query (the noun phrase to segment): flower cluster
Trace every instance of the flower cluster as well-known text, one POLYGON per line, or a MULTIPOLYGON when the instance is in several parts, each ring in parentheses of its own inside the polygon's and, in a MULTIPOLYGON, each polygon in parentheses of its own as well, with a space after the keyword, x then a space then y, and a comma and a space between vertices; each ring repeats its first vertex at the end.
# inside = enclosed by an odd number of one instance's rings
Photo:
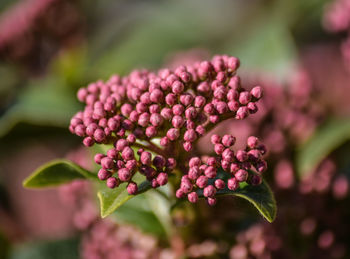
MULTIPOLYGON (((325 110, 320 104, 320 97, 310 79, 306 71, 299 69, 291 78, 286 86, 279 85, 272 81, 267 80, 263 78, 253 79, 249 79, 252 81, 260 81, 266 94, 259 104, 260 113, 244 121, 228 120, 221 124, 213 133, 217 134, 226 133, 234 133, 229 129, 233 129, 236 135, 240 140, 252 135, 260 134, 260 139, 266 146, 269 151, 270 168, 274 168, 275 184, 282 189, 292 188, 296 181, 294 174, 293 161, 293 156, 288 152, 288 148, 295 145, 300 145, 310 137, 318 125, 323 122, 326 117, 325 110)), ((200 143, 202 150, 207 146, 210 140, 206 139, 205 143, 200 143)))
POLYGON ((43 58, 49 58, 52 54, 52 49, 70 46, 74 43, 81 40, 83 32, 83 24, 80 12, 75 1, 61 0, 26 0, 18 1, 0 15, 0 58, 8 59, 27 66, 27 69, 37 68, 37 66, 42 66, 43 58), (54 38, 55 45, 54 48, 48 48, 54 38))
POLYGON ((94 224, 88 231, 84 233, 81 248, 81 258, 86 259, 91 259, 102 258, 106 259, 119 258, 138 258, 142 259, 151 258, 175 258, 171 250, 159 248, 158 240, 152 236, 143 233, 139 230, 130 226, 120 226, 111 221, 101 220, 94 223, 94 224))
POLYGON ((210 61, 198 62, 191 66, 180 66, 173 70, 161 69, 156 73, 143 70, 136 70, 124 77, 114 75, 105 82, 99 81, 79 90, 77 94, 79 100, 86 104, 84 111, 80 111, 73 117, 69 128, 71 132, 83 138, 84 145, 90 147, 95 143, 100 144, 113 144, 114 147, 105 154, 97 154, 94 161, 102 166, 98 174, 99 178, 107 181, 107 187, 114 188, 123 182, 128 182, 127 189, 130 194, 136 194, 138 190, 137 184, 132 180, 135 173, 139 172, 144 175, 154 188, 167 183, 169 174, 175 169, 177 163, 183 162, 192 156, 195 142, 220 122, 228 118, 243 119, 250 114, 256 113, 258 109, 256 103, 262 96, 262 90, 259 85, 248 91, 241 86, 240 78, 236 75, 236 71, 239 66, 239 61, 236 57, 222 56, 216 56, 210 61), (183 155, 188 153, 187 158, 183 155))
POLYGON ((214 205, 216 201, 215 195, 217 191, 225 188, 226 184, 224 180, 220 178, 217 178, 219 169, 221 168, 229 175, 229 179, 227 181, 227 188, 233 191, 239 188, 239 182, 248 182, 254 185, 257 185, 261 183, 261 175, 267 168, 266 162, 260 158, 266 153, 266 149, 264 145, 259 143, 257 138, 253 136, 249 137, 247 141, 247 145, 245 150, 239 150, 235 153, 231 148, 235 143, 235 138, 231 135, 224 135, 222 138, 218 135, 214 134, 211 138, 211 141, 214 146, 214 150, 217 156, 203 158, 207 161, 203 162, 199 157, 192 157, 189 162, 189 169, 187 174, 182 176, 180 188, 177 190, 176 194, 177 198, 183 198, 186 194, 188 199, 191 203, 196 203, 198 200, 198 194, 197 192, 200 188, 203 192, 203 196, 206 198, 209 205, 214 205), (257 174, 248 172, 253 167, 255 167, 257 174))
POLYGON ((350 0, 336 0, 328 6, 325 15, 324 19, 325 27, 329 30, 333 32, 348 31, 348 35, 346 40, 342 43, 341 50, 346 64, 350 67, 350 0))

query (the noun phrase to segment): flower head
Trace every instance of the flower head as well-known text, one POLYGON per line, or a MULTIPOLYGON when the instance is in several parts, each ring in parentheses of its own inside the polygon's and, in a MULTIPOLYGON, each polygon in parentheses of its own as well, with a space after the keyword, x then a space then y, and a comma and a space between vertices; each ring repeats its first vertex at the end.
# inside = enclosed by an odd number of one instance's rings
MULTIPOLYGON (((85 109, 79 112, 73 117, 69 128, 72 133, 84 138, 83 142, 85 146, 91 146, 96 143, 114 145, 106 154, 97 154, 94 161, 102 167, 98 175, 99 179, 107 182, 107 187, 114 188, 124 182, 128 182, 127 189, 130 194, 137 194, 138 186, 133 180, 134 175, 138 172, 144 175, 154 188, 166 184, 168 180, 168 175, 173 172, 176 167, 177 162, 182 171, 184 162, 193 156, 196 141, 223 120, 230 118, 243 119, 257 111, 256 103, 262 96, 262 88, 258 86, 249 91, 242 87, 240 79, 236 74, 240 62, 236 57, 222 56, 216 56, 210 61, 198 62, 191 66, 180 66, 173 70, 162 69, 155 73, 144 70, 136 70, 124 77, 114 75, 105 82, 98 81, 80 89, 77 95, 79 100, 86 104, 85 109)), ((239 171, 239 169, 247 170, 254 165, 258 173, 265 171, 266 165, 260 158, 262 151, 255 147, 250 147, 235 154, 230 148, 235 142, 235 137, 226 135, 222 139, 218 136, 214 143, 217 156, 205 162, 195 157, 196 164, 190 163, 188 174, 184 175, 179 192, 188 195, 190 202, 196 202, 198 198, 196 193, 190 191, 197 188, 196 181, 205 188, 204 193, 211 205, 215 203, 214 197, 217 189, 223 187, 225 183, 218 180, 215 186, 206 184, 206 177, 213 180, 216 176, 218 168, 222 167, 226 171, 232 174, 231 169, 233 163, 239 172, 236 178, 232 177, 239 182, 248 180, 248 171, 239 171), (254 149, 257 153, 249 154, 254 149)), ((234 189, 230 183, 229 188, 234 189)))

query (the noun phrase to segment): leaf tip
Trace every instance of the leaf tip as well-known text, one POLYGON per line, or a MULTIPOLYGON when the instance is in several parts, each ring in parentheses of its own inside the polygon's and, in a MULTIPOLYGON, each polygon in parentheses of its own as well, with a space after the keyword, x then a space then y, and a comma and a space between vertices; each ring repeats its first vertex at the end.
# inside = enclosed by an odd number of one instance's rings
POLYGON ((103 200, 103 196, 100 190, 99 192, 98 190, 97 194, 98 200, 99 198, 100 206, 100 214, 101 218, 105 218, 111 214, 112 213, 108 212, 109 211, 105 209, 103 200))

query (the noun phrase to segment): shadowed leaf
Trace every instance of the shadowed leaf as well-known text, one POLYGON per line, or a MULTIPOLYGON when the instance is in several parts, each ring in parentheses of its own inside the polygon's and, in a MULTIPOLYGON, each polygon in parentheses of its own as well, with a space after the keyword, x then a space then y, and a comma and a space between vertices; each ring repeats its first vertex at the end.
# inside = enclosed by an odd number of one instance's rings
POLYGON ((56 186, 70 182, 76 179, 97 179, 96 175, 86 170, 74 163, 68 160, 64 160, 54 160, 49 162, 45 164, 40 167, 23 181, 23 186, 27 188, 42 188, 56 186))

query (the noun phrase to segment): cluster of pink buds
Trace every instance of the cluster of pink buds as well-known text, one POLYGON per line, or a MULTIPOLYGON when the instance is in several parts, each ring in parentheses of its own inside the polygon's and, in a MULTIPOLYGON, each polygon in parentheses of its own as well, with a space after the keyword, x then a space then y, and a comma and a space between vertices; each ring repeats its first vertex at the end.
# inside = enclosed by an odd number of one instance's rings
POLYGON ((79 100, 86 104, 84 111, 80 111, 73 117, 69 128, 71 132, 83 138, 84 145, 90 147, 95 143, 113 145, 106 155, 97 154, 95 158, 96 163, 102 166, 98 174, 99 178, 107 181, 107 186, 113 188, 124 182, 128 183, 127 189, 130 194, 137 194, 137 184, 131 180, 137 171, 146 176, 154 188, 167 183, 169 174, 175 169, 176 163, 181 164, 188 159, 193 151, 195 142, 220 122, 229 118, 243 119, 258 111, 256 103, 262 96, 262 90, 259 85, 248 91, 241 86, 240 78, 236 75, 236 71, 239 66, 239 61, 236 57, 222 56, 216 56, 210 61, 198 62, 191 66, 180 66, 173 70, 161 69, 156 73, 143 70, 136 70, 124 77, 114 75, 106 82, 98 81, 80 89, 77 95, 79 100))
POLYGON ((234 152, 231 147, 235 144, 236 138, 231 135, 225 135, 221 138, 219 135, 213 134, 211 140, 216 156, 212 157, 206 157, 202 159, 198 157, 192 157, 189 161, 189 169, 187 174, 182 176, 180 188, 176 192, 177 198, 183 198, 186 194, 188 199, 192 204, 198 202, 198 190, 202 190, 203 194, 209 205, 215 205, 216 201, 215 194, 220 190, 227 188, 233 191, 239 188, 239 183, 244 182, 254 185, 260 184, 262 180, 261 175, 267 168, 266 162, 261 157, 266 153, 266 149, 264 145, 259 143, 258 139, 254 136, 248 137, 246 149, 234 152), (224 171, 224 175, 217 175, 221 167, 224 171), (256 172, 251 172, 251 168, 255 168, 256 172), (227 181, 223 180, 228 177, 227 181))
POLYGON ((81 40, 83 36, 83 20, 77 1, 63 0, 25 0, 23 1, 10 1, 8 7, 4 11, 0 13, 0 59, 10 60, 24 66, 29 70, 34 72, 43 67, 43 61, 47 62, 46 58, 51 58, 53 50, 59 49, 75 44, 81 40))
MULTIPOLYGON (((151 152, 146 151, 141 147, 137 152, 139 159, 136 159, 134 151, 130 146, 132 142, 131 142, 122 138, 115 142, 115 147, 107 151, 107 155, 101 154, 99 153, 95 155, 95 162, 103 167, 98 171, 98 178, 103 181, 106 180, 106 183, 109 188, 113 188, 117 187, 124 182, 128 183, 127 190, 129 194, 136 194, 138 190, 138 187, 136 183, 132 181, 133 175, 137 172, 139 172, 145 176, 147 180, 151 182, 151 186, 154 188, 164 185, 168 182, 168 174, 176 167, 176 162, 174 158, 169 158, 167 159, 161 155, 152 156, 151 152)), ((134 137, 131 133, 126 139, 130 139, 130 135, 134 137)))

